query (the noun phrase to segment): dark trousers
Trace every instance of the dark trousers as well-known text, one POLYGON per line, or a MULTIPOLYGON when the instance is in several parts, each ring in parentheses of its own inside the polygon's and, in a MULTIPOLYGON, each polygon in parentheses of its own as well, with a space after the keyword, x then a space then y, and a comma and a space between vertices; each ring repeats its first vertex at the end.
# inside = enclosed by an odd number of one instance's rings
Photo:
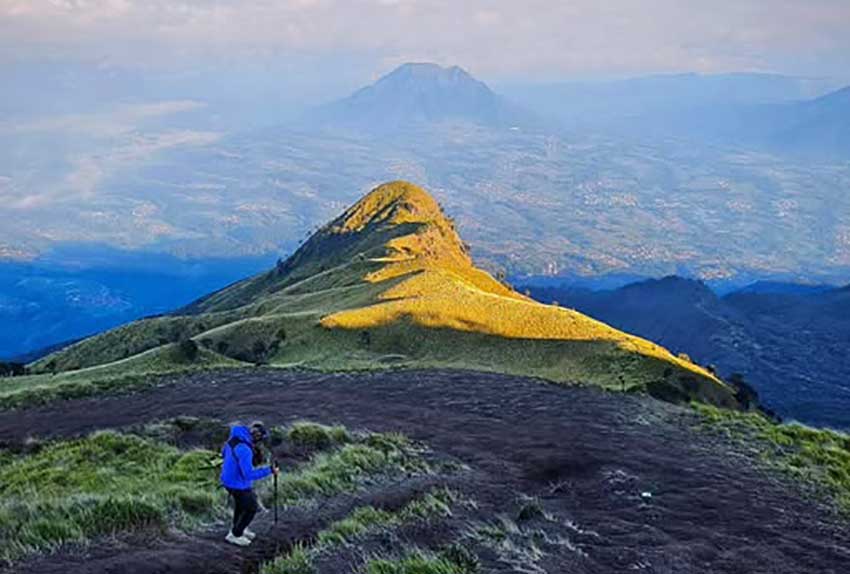
POLYGON ((258 504, 256 496, 253 490, 239 490, 227 488, 234 501, 234 511, 232 527, 232 531, 233 535, 239 537, 243 535, 244 531, 250 524, 256 515, 258 508, 258 504))

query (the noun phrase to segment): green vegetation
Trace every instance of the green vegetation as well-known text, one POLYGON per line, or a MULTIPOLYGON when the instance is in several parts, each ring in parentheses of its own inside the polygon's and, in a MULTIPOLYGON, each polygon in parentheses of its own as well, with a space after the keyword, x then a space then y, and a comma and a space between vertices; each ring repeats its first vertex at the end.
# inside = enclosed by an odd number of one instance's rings
POLYGON ((124 391, 142 388, 159 383, 161 375, 183 373, 192 371, 241 366, 239 362, 202 348, 197 348, 193 351, 185 344, 166 344, 121 361, 74 371, 63 372, 52 375, 47 374, 23 376, 8 379, 0 389, 0 408, 17 408, 47 403, 56 400, 85 397, 103 393, 124 391))
POLYGON ((410 502, 397 512, 391 512, 368 506, 358 508, 345 518, 335 522, 318 534, 316 544, 310 548, 299 544, 287 553, 263 565, 260 570, 261 574, 312 574, 314 570, 312 564, 318 554, 334 547, 350 543, 367 534, 383 529, 390 529, 419 520, 427 520, 451 515, 451 505, 461 499, 460 495, 448 489, 438 488, 410 502))
POLYGON ((547 518, 546 512, 539 498, 535 497, 523 496, 520 499, 520 509, 517 515, 517 522, 523 522, 533 520, 539 518, 547 518))
POLYGON ((96 383, 111 376, 139 375, 232 365, 257 364, 327 370, 382 369, 393 367, 447 367, 489 370, 511 374, 538 376, 565 383, 587 382, 615 390, 650 390, 660 382, 672 391, 659 395, 686 401, 696 399, 723 406, 736 407, 734 390, 700 367, 652 343, 617 330, 570 309, 538 304, 474 266, 453 224, 426 191, 405 181, 381 185, 309 238, 294 254, 270 271, 245 280, 206 297, 183 311, 191 314, 145 319, 85 340, 36 362, 30 368, 40 376, 20 377, 16 391, 4 391, 0 405, 13 405, 121 388, 118 384, 96 383), (67 371, 69 379, 46 378, 46 374, 67 371))
POLYGON ((327 449, 333 446, 351 442, 352 438, 344 427, 340 426, 336 426, 330 427, 316 423, 300 421, 293 424, 288 432, 288 438, 293 444, 315 450, 322 450, 327 449))
POLYGON ((826 429, 815 429, 799 424, 778 424, 757 413, 744 413, 726 410, 694 402, 693 407, 711 428, 719 429, 731 438, 757 448, 762 460, 802 484, 812 486, 824 492, 843 512, 850 512, 850 435, 826 429))
POLYGON ((574 548, 568 539, 557 536, 551 536, 544 528, 523 526, 505 516, 501 516, 496 520, 479 526, 471 532, 471 538, 495 552, 501 562, 511 565, 516 571, 529 572, 544 572, 537 564, 547 555, 549 550, 564 546, 568 546, 572 550, 580 553, 580 549, 574 548))
POLYGON ((217 494, 215 474, 204 468, 214 453, 203 450, 182 452, 171 446, 141 437, 102 431, 82 439, 52 443, 27 456, 11 456, 0 468, 0 559, 9 561, 30 552, 51 550, 64 543, 85 541, 94 536, 147 527, 164 528, 171 525, 188 527, 213 518, 223 507, 224 498, 217 494))
POLYGON ((228 439, 230 432, 230 426, 218 419, 204 417, 184 416, 179 416, 169 419, 137 426, 130 428, 130 432, 143 437, 170 444, 180 444, 182 437, 187 433, 191 433, 197 442, 216 449, 228 439))
MULTIPOLYGON (((205 522, 223 518, 226 498, 218 486, 217 451, 201 449, 181 450, 174 446, 186 432, 208 445, 219 444, 227 437, 228 426, 211 418, 179 417, 169 420, 137 427, 132 433, 101 432, 79 439, 30 445, 27 455, 0 449, 0 561, 11 561, 33 552, 51 551, 69 542, 83 543, 98 536, 144 528, 194 528, 205 522)), ((316 436, 332 437, 335 441, 329 450, 316 452, 307 463, 283 473, 280 480, 280 502, 285 505, 297 505, 351 491, 389 475, 413 475, 430 471, 421 455, 421 450, 400 434, 351 433, 343 427, 328 427, 303 421, 285 430, 283 436, 310 437, 309 445, 325 445, 316 436)), ((454 494, 439 490, 409 504, 399 516, 410 519, 448 513, 454 494)), ((364 509, 347 522, 335 524, 326 536, 344 540, 386 519, 374 509, 364 509)), ((270 480, 257 484, 260 493, 271 503, 270 480)), ((300 558, 296 552, 287 559, 293 563, 300 558)), ((394 514, 387 524, 398 519, 394 514)))
POLYGON ((452 546, 452 550, 436 554, 415 550, 402 558, 396 559, 379 558, 368 561, 365 568, 365 574, 475 574, 481 569, 476 557, 470 553, 459 551, 452 546))
MULTIPOLYGON (((283 474, 280 479, 280 502, 284 504, 293 504, 319 497, 326 497, 353 490, 361 484, 364 478, 385 474, 412 473, 425 473, 429 471, 427 463, 419 457, 417 451, 408 443, 402 445, 379 438, 367 438, 365 443, 346 444, 334 451, 317 453, 305 466, 283 474)), ((270 492, 265 492, 263 496, 270 499, 270 492)))
POLYGON ((290 549, 288 553, 262 565, 260 569, 260 574, 314 574, 313 561, 310 549, 302 544, 296 544, 290 549))
POLYGON ((341 545, 362 535, 371 529, 375 529, 397 523, 397 518, 392 513, 366 506, 357 509, 348 517, 334 523, 328 528, 320 532, 318 536, 318 544, 322 546, 328 546, 341 545))
POLYGON ((319 545, 330 546, 343 544, 351 541, 367 532, 380 528, 393 527, 417 520, 426 520, 436 517, 451 515, 451 505, 459 499, 459 495, 449 489, 437 489, 412 501, 396 513, 379 510, 369 506, 359 508, 345 519, 334 523, 327 529, 319 533, 318 540, 319 545))

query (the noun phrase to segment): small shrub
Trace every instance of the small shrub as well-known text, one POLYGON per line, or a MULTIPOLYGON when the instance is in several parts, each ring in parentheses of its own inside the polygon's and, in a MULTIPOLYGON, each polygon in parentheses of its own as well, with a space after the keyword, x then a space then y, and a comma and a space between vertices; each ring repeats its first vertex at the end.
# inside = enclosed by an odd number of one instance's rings
POLYGON ((343 444, 351 442, 351 438, 344 426, 337 426, 330 427, 316 423, 306 422, 296 422, 290 429, 288 433, 289 440, 295 445, 313 450, 324 450, 336 445, 343 444))
POLYGON ((254 362, 258 363, 262 363, 266 361, 268 356, 268 350, 265 343, 261 340, 256 340, 252 346, 252 357, 254 362))
POLYGON ((535 497, 523 497, 521 500, 521 506, 517 516, 518 523, 545 517, 545 510, 540 500, 535 497))
POLYGON ((360 331, 359 338, 359 344, 364 347, 369 347, 371 344, 371 335, 369 331, 360 331))
POLYGON ((399 433, 376 433, 368 436, 364 442, 367 446, 378 449, 384 452, 389 452, 408 449, 412 447, 410 441, 406 436, 399 433))
POLYGON ((288 554, 276 558, 272 561, 262 565, 259 570, 260 574, 314 574, 314 570, 311 557, 307 548, 301 544, 296 544, 291 549, 288 554))
POLYGON ((457 551, 450 553, 441 553, 436 555, 417 550, 400 559, 374 559, 369 561, 366 566, 366 574, 473 574, 479 570, 478 561, 463 557, 463 562, 455 562, 453 558, 460 557, 457 551))
POLYGON ((393 514, 367 506, 359 508, 347 518, 334 523, 328 528, 320 532, 318 536, 319 545, 331 546, 344 544, 351 541, 360 535, 372 529, 397 523, 398 519, 393 514))
POLYGON ((25 364, 12 362, 0 362, 0 377, 9 377, 22 376, 28 374, 28 370, 25 364))
POLYGON ((429 493, 408 503, 400 512, 401 519, 406 520, 429 519, 436 516, 447 517, 452 515, 451 504, 458 500, 459 496, 454 492, 448 489, 437 489, 429 493))
POLYGON ((445 558, 456 565, 461 573, 468 574, 479 572, 481 568, 481 564, 477 555, 467 547, 461 544, 456 543, 448 546, 442 553, 445 558))
POLYGON ((163 527, 167 521, 166 513, 162 504, 140 497, 116 497, 110 496, 103 498, 95 498, 90 502, 82 501, 83 507, 80 512, 85 518, 80 521, 85 535, 96 535, 106 533, 114 533, 149 526, 163 527))

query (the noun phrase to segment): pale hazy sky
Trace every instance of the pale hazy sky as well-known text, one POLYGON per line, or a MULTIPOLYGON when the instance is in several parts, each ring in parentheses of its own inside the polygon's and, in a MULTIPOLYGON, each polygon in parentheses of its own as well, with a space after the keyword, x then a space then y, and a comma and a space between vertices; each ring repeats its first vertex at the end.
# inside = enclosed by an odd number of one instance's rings
POLYGON ((0 61, 13 64, 75 61, 115 67, 172 68, 219 61, 308 61, 332 64, 337 59, 362 61, 373 76, 387 71, 397 63, 414 60, 458 64, 488 79, 557 79, 593 75, 631 75, 659 72, 767 71, 800 75, 847 77, 850 63, 850 0, 470 0, 0 0, 0 61))

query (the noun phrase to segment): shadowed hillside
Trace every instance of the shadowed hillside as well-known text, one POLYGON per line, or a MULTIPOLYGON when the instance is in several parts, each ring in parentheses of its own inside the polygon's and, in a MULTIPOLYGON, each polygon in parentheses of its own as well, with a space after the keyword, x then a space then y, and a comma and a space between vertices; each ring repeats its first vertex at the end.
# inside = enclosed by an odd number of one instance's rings
POLYGON ((846 312, 850 298, 850 287, 837 289, 826 286, 797 286, 766 282, 757 283, 721 297, 701 282, 673 276, 636 283, 611 291, 597 291, 563 288, 530 288, 531 295, 543 302, 557 300, 623 330, 648 338, 676 352, 684 352, 699 364, 713 364, 723 376, 739 373, 756 388, 765 405, 783 417, 820 425, 850 428, 850 400, 848 396, 847 367, 850 356, 847 341, 850 336, 850 321, 846 312))
MULTIPOLYGON (((82 371, 88 379, 103 371, 115 372, 114 363, 147 352, 143 365, 156 364, 161 372, 168 367, 168 358, 181 351, 202 358, 206 366, 241 362, 328 369, 442 366, 541 376, 555 381, 590 383, 618 390, 644 390, 667 400, 683 401, 695 398, 726 406, 736 406, 735 391, 699 367, 653 343, 624 333, 570 309, 540 304, 521 295, 474 266, 451 221, 426 191, 405 181, 381 185, 312 236, 297 252, 268 272, 252 277, 208 296, 173 315, 139 321, 73 345, 32 365, 34 372, 82 371), (178 343, 177 350, 150 355, 152 349, 178 343)), ((194 358, 180 356, 181 369, 194 358)), ((72 379, 81 375, 72 372, 61 376, 72 379)))

